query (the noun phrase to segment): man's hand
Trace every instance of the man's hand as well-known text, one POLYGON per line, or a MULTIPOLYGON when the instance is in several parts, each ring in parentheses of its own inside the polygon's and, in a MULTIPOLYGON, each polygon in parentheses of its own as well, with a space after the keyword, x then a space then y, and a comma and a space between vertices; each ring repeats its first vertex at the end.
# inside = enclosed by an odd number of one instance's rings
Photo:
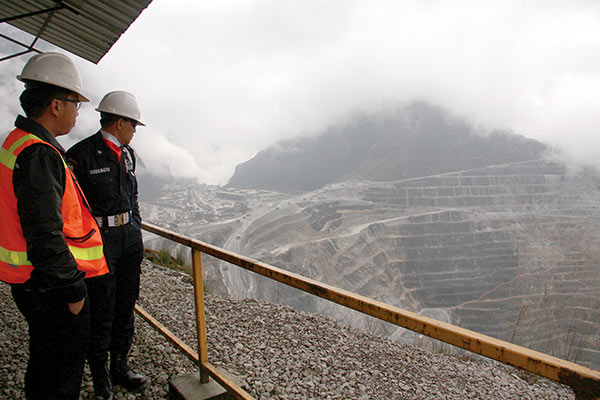
POLYGON ((68 307, 70 312, 75 315, 78 315, 84 306, 85 298, 83 298, 83 299, 77 302, 73 303, 68 303, 68 307))

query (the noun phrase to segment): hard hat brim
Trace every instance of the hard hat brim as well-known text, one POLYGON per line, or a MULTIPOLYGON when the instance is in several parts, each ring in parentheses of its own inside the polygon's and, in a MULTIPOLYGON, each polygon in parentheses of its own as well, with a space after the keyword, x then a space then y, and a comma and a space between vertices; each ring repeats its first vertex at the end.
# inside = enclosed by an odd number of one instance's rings
POLYGON ((68 90, 76 94, 78 98, 78 101, 83 102, 89 102, 90 100, 82 94, 73 90, 72 89, 60 86, 47 82, 43 80, 40 80, 28 78, 23 78, 22 75, 17 75, 17 79, 22 82, 26 83, 28 81, 35 81, 43 83, 64 89, 68 90))
POLYGON ((95 108, 95 111, 102 113, 105 113, 114 115, 122 118, 126 118, 134 120, 141 126, 146 126, 146 124, 139 120, 130 116, 117 113, 113 111, 108 111, 103 109, 97 108, 95 108))

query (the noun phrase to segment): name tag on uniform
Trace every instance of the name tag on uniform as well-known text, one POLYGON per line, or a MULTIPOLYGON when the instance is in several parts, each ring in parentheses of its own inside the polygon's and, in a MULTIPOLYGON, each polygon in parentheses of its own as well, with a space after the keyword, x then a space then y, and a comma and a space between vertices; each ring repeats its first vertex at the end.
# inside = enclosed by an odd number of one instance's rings
POLYGON ((103 173, 110 172, 110 167, 106 167, 104 168, 103 168, 91 170, 89 172, 90 175, 99 174, 103 173))

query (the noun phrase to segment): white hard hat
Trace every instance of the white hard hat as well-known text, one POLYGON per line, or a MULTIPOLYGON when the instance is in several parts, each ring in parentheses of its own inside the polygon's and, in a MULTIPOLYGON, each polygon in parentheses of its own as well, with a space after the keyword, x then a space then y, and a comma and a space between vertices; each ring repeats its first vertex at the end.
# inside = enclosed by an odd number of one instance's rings
POLYGON ((145 124, 141 122, 141 110, 134 95, 125 91, 112 91, 105 95, 95 110, 99 112, 107 113, 128 118, 137 121, 139 125, 145 126, 145 124))
POLYGON ((21 81, 29 81, 27 80, 42 82, 70 90, 78 95, 78 100, 82 102, 90 101, 82 94, 82 84, 80 75, 71 59, 63 54, 54 52, 49 52, 36 55, 30 58, 24 67, 21 74, 16 77, 21 81))

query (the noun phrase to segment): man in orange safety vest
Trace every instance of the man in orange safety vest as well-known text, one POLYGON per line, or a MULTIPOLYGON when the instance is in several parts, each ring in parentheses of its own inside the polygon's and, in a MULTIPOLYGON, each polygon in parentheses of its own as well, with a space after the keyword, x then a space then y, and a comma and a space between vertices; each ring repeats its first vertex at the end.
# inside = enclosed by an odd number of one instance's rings
POLYGON ((26 117, 19 115, 14 123, 16 127, 5 140, 0 151, 0 280, 9 283, 15 303, 26 319, 29 326, 29 360, 25 377, 25 394, 28 399, 78 399, 89 338, 90 318, 85 278, 96 279, 108 273, 100 229, 74 176, 65 163, 64 150, 56 140, 57 136, 68 134, 75 124, 80 103, 88 101, 81 92, 81 78, 72 61, 65 55, 58 53, 43 53, 31 57, 17 78, 25 83, 25 89, 19 98, 26 117))

